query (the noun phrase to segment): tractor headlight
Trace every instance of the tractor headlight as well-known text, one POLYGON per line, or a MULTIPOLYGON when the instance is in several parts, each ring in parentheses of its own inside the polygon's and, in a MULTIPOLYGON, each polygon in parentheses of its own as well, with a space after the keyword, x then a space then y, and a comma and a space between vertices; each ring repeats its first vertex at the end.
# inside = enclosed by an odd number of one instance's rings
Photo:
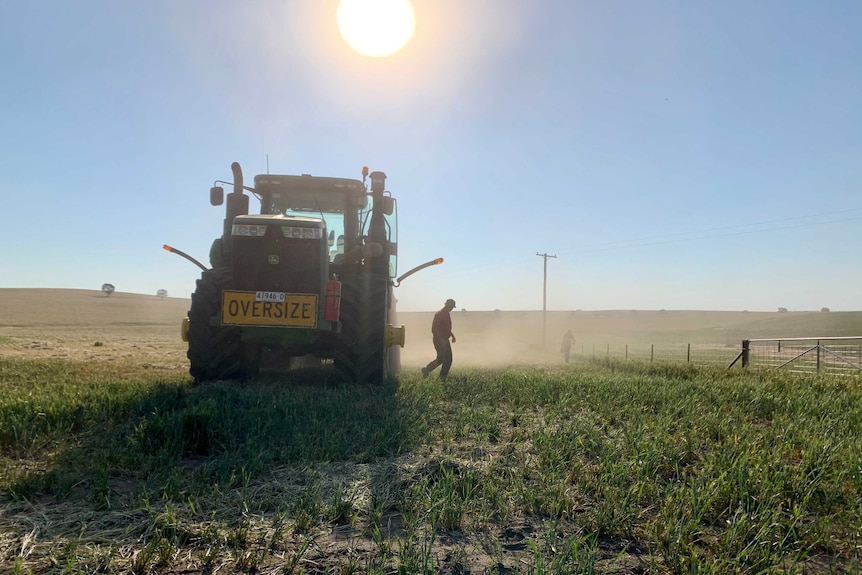
POLYGON ((232 229, 232 235, 235 236, 262 237, 265 235, 267 226, 263 225, 241 224, 233 224, 232 229))

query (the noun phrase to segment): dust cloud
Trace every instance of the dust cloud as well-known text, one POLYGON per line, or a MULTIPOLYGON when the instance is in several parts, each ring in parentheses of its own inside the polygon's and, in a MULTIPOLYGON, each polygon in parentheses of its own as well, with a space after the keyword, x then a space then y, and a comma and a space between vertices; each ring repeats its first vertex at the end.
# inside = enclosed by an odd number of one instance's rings
MULTIPOLYGON (((544 364, 563 361, 560 349, 563 336, 567 330, 572 330, 575 340, 572 356, 600 356, 613 349, 618 356, 627 346, 648 351, 651 344, 711 343, 721 346, 739 346, 739 340, 755 323, 776 316, 765 312, 735 312, 731 311, 665 310, 536 311, 478 311, 456 310, 451 313, 454 333, 458 341, 453 345, 453 367, 488 367, 525 364, 544 364)), ((434 312, 399 312, 397 322, 406 327, 405 346, 401 353, 402 366, 421 367, 435 357, 430 330, 434 312)))
MULTIPOLYGON (((544 343, 542 312, 452 311, 453 332, 457 340, 453 345, 453 367, 490 367, 530 363, 543 363, 560 360, 559 348, 562 336, 567 329, 574 329, 574 324, 570 327, 562 327, 565 318, 558 318, 544 327, 544 343)), ((406 367, 416 367, 424 365, 436 357, 430 329, 434 312, 408 313, 401 312, 397 321, 406 327, 405 347, 401 352, 401 363, 406 367)))

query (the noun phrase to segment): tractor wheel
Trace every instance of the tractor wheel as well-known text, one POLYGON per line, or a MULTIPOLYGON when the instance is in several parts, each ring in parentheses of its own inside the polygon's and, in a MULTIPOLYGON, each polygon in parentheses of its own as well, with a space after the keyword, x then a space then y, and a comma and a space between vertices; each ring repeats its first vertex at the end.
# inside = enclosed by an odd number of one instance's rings
POLYGON ((346 269, 342 275, 342 291, 340 320, 341 330, 334 351, 334 362, 336 370, 348 381, 366 384, 377 384, 383 382, 386 376, 384 365, 384 349, 386 286, 386 280, 373 280, 368 269, 361 266, 356 266, 351 269, 346 269))
POLYGON ((358 375, 358 382, 375 384, 382 383, 386 378, 385 361, 386 357, 385 338, 387 286, 388 278, 376 278, 370 277, 365 287, 365 293, 364 304, 362 308, 362 326, 357 349, 359 370, 358 375))
POLYGON ((342 273, 341 324, 341 332, 334 351, 335 369, 346 379, 357 383, 370 384, 380 384, 387 378, 385 339, 386 309, 388 282, 388 276, 373 277, 368 268, 357 266, 342 273))
POLYGON ((341 330, 333 351, 333 360, 335 369, 345 380, 353 382, 357 381, 359 376, 358 353, 358 341, 362 326, 360 317, 362 304, 358 270, 345 270, 342 276, 342 291, 340 317, 341 330))
POLYGON ((230 269, 221 268, 204 271, 196 286, 189 313, 188 341, 189 345, 187 355, 190 362, 190 373, 197 382, 234 378, 240 375, 242 359, 239 330, 235 328, 212 325, 210 320, 220 314, 222 291, 230 286, 232 279, 230 269))

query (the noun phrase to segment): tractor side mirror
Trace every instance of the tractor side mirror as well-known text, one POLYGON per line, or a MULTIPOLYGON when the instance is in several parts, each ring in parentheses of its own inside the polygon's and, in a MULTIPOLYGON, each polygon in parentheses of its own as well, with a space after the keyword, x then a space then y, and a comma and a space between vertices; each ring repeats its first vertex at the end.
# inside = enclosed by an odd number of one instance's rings
POLYGON ((394 199, 390 196, 383 196, 383 213, 388 216, 393 214, 394 212, 395 203, 394 199))
POLYGON ((220 186, 215 186, 210 188, 210 202, 212 206, 219 206, 223 204, 224 200, 224 189, 220 186))
POLYGON ((335 242, 335 237, 334 230, 330 230, 328 237, 328 247, 330 248, 334 246, 335 242))

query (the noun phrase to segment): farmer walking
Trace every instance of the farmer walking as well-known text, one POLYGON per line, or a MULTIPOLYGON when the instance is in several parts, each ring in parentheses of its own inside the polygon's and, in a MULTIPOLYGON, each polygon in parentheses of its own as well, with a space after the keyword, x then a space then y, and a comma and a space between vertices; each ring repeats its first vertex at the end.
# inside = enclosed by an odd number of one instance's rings
POLYGON ((574 335, 573 335, 571 330, 568 330, 563 337, 560 351, 564 354, 565 362, 568 363, 570 359, 570 353, 575 341, 574 335))
POLYGON ((427 377, 431 372, 439 366, 441 367, 440 375, 440 379, 445 381, 448 375, 452 362, 452 351, 450 342, 455 343, 456 339, 452 331, 452 325, 450 311, 455 308, 456 304, 452 298, 446 300, 444 307, 435 313, 432 323, 432 335, 433 343, 437 355, 435 359, 422 368, 422 373, 423 377, 427 377))

